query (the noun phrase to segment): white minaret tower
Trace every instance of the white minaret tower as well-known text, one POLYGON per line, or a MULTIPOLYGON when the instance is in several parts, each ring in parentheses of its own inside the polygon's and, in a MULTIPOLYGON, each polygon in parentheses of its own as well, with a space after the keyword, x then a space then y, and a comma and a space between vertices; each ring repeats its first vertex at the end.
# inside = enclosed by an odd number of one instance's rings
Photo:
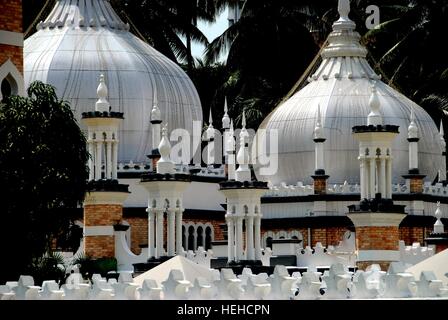
POLYGON ((322 126, 321 112, 319 103, 318 108, 316 125, 314 131, 314 137, 313 141, 315 142, 315 172, 312 176, 314 183, 314 194, 325 194, 327 187, 326 182, 329 177, 325 172, 324 157, 324 143, 326 139, 324 135, 324 130, 322 126))
POLYGON ((446 181, 446 142, 444 137, 443 120, 441 120, 440 126, 439 137, 442 148, 442 153, 443 157, 442 166, 439 171, 439 182, 446 181))
POLYGON ((409 169, 408 174, 403 176, 407 181, 411 193, 421 193, 423 190, 423 180, 425 175, 420 174, 419 170, 418 157, 419 129, 415 122, 415 114, 413 109, 411 109, 410 122, 408 129, 408 133, 409 151, 409 169))
POLYGON ((99 85, 97 89, 98 100, 95 105, 95 112, 91 112, 83 113, 82 120, 86 125, 88 130, 88 150, 91 156, 88 164, 89 170, 89 180, 99 180, 103 179, 110 180, 117 180, 118 139, 118 132, 119 126, 123 119, 123 113, 115 112, 110 111, 111 107, 107 99, 108 91, 105 81, 104 75, 101 75, 99 85), (103 164, 105 171, 102 170, 103 164))
POLYGON ((371 110, 367 119, 367 126, 355 126, 353 129, 353 135, 359 142, 359 150, 361 190, 361 199, 370 199, 375 198, 376 193, 380 193, 382 198, 392 199, 392 142, 398 133, 398 126, 383 125, 379 98, 374 84, 369 102, 371 110))
POLYGON ((140 184, 145 187, 148 192, 148 245, 149 261, 159 263, 161 257, 168 255, 170 257, 183 252, 182 242, 183 194, 190 182, 190 174, 180 174, 175 172, 175 163, 170 159, 171 145, 168 138, 167 127, 167 123, 162 130, 162 136, 158 148, 160 154, 160 158, 157 163, 157 172, 143 175, 140 184), (165 212, 167 217, 167 251, 164 250, 164 216, 165 212))
POLYGON ((397 125, 384 125, 380 107, 380 100, 375 86, 373 86, 369 103, 371 111, 367 119, 367 125, 352 127, 353 136, 359 141, 359 152, 361 187, 361 201, 359 205, 351 205, 347 215, 355 226, 357 250, 358 254, 357 265, 361 270, 374 263, 379 264, 383 270, 387 270, 389 263, 400 260, 399 244, 399 225, 406 215, 403 205, 394 205, 392 199, 392 143, 394 139, 399 133, 397 125))
POLYGON ((100 84, 97 88, 98 100, 95 105, 95 111, 82 113, 82 122, 87 126, 88 136, 88 149, 91 157, 88 164, 89 170, 89 177, 88 190, 84 203, 84 253, 95 258, 112 258, 115 254, 114 248, 115 242, 114 237, 111 237, 110 231, 122 218, 123 203, 129 195, 128 185, 119 184, 117 179, 118 131, 119 126, 123 119, 123 113, 111 111, 111 107, 107 99, 108 92, 104 75, 100 75, 100 84), (98 216, 102 216, 99 224, 98 216), (104 165, 104 173, 102 168, 104 165))
POLYGON ((228 106, 227 99, 225 96, 224 111, 224 115, 222 119, 222 128, 224 131, 230 129, 230 124, 231 120, 228 114, 228 106))
MULTIPOLYGON (((233 174, 234 166, 229 165, 229 180, 224 182, 220 183, 220 191, 227 197, 227 209, 226 218, 228 233, 228 263, 231 265, 261 265, 261 196, 265 193, 268 188, 266 182, 252 181, 249 166, 249 160, 250 156, 248 146, 248 140, 249 135, 246 129, 246 123, 245 114, 243 113, 242 125, 243 127, 240 133, 240 146, 237 157, 239 167, 236 171, 236 179, 233 181, 233 174), (243 239, 243 222, 246 227, 245 239, 243 239)), ((229 150, 234 150, 233 129, 233 121, 230 125, 232 135, 229 144, 228 155, 234 157, 234 153, 229 152, 229 150)))
POLYGON ((155 89, 154 93, 153 104, 152 112, 151 110, 150 122, 152 126, 152 149, 157 150, 159 144, 161 139, 161 127, 162 121, 161 112, 158 106, 157 92, 155 89))

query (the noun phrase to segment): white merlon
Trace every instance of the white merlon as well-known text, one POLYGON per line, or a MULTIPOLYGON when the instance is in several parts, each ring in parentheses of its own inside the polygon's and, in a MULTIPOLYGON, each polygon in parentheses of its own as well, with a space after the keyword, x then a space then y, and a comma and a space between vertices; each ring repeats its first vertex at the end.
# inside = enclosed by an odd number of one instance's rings
POLYGON ((358 253, 358 261, 400 261, 400 251, 396 250, 359 250, 358 253))

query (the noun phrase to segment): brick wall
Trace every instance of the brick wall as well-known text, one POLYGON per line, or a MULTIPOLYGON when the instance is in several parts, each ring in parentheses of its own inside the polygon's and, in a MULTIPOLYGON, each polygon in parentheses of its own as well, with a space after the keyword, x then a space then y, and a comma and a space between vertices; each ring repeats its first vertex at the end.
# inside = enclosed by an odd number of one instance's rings
POLYGON ((106 205, 100 204, 102 205, 84 205, 84 226, 108 226, 113 225, 117 223, 121 220, 122 216, 122 205, 106 205))
POLYGON ((404 241, 406 245, 411 245, 415 242, 419 242, 422 246, 424 243, 424 238, 429 235, 429 234, 432 230, 430 228, 420 227, 400 227, 399 230, 399 240, 403 240, 404 241))
POLYGON ((398 227, 392 226, 383 226, 379 227, 375 226, 370 227, 356 227, 356 236, 357 248, 360 250, 399 250, 398 240, 399 242, 399 232, 398 227))
POLYGON ((85 238, 85 249, 86 255, 90 256, 93 258, 111 258, 115 257, 114 242, 114 236, 89 236, 85 238))
MULTIPOLYGON (((0 0, 0 30, 22 33, 22 0, 0 0)), ((0 65, 1 65, 10 58, 23 75, 23 48, 14 46, 4 45, 0 44, 0 65)))
POLYGON ((148 244, 148 219, 141 217, 129 217, 124 219, 130 224, 131 228, 131 251, 136 254, 141 254, 141 249, 139 246, 142 244, 148 244))
MULTIPOLYGON (((120 221, 122 217, 122 205, 90 204, 92 205, 84 205, 84 224, 86 227, 91 226, 112 226, 120 221)), ((86 236, 84 240, 85 242, 85 253, 93 258, 110 258, 115 256, 115 251, 114 249, 115 245, 114 236, 86 236)))

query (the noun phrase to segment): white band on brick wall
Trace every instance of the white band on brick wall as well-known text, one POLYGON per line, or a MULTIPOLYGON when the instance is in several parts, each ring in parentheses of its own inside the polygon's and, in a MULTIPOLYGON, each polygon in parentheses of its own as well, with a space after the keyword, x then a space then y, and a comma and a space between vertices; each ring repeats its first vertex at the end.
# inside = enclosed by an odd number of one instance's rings
POLYGON ((114 234, 114 230, 113 226, 88 226, 84 228, 84 236, 113 236, 114 234))
POLYGON ((0 44, 16 46, 23 47, 24 43, 24 38, 23 33, 0 30, 0 44))
POLYGON ((399 261, 400 259, 400 252, 395 250, 360 250, 358 253, 358 261, 399 261))

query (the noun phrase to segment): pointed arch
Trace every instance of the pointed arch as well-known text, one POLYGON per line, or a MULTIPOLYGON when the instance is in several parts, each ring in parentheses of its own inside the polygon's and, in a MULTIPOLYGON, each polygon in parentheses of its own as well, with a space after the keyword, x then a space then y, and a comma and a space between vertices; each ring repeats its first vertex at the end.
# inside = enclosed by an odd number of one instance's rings
MULTIPOLYGON (((25 94, 24 78, 20 72, 10 59, 9 59, 0 66, 0 84, 6 79, 11 87, 11 94, 24 96, 25 94)), ((0 102, 3 98, 2 94, 0 90, 0 102)))

